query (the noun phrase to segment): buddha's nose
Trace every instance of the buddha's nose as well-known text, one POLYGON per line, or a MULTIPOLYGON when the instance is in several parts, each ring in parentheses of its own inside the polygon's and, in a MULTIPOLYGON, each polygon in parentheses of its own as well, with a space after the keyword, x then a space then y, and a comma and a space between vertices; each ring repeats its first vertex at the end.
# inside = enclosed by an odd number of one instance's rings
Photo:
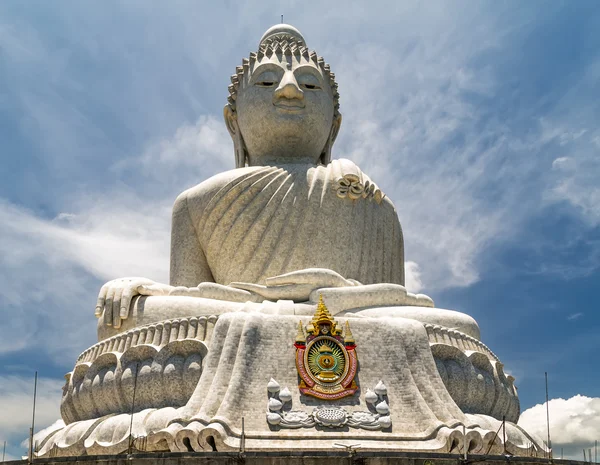
POLYGON ((279 98, 296 99, 303 100, 303 91, 300 89, 298 84, 292 71, 286 71, 275 92, 275 98, 279 98))

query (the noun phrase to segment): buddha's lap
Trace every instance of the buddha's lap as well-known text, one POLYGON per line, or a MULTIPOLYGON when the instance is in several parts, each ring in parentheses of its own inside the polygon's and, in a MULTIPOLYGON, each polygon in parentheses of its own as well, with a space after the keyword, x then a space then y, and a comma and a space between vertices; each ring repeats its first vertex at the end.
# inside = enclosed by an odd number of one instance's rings
MULTIPOLYGON (((169 320, 194 317, 205 318, 231 312, 256 312, 268 314, 308 316, 314 314, 315 302, 294 303, 288 300, 281 300, 276 302, 266 301, 260 303, 250 302, 242 303, 196 297, 174 296, 142 296, 135 299, 131 307, 130 316, 124 320, 120 328, 116 329, 105 325, 101 317, 98 322, 98 342, 143 326, 169 320)), ((429 325, 436 325, 450 329, 456 330, 478 340, 480 336, 479 328, 475 320, 466 314, 452 310, 408 305, 404 306, 390 305, 385 306, 371 305, 364 305, 356 308, 345 308, 332 312, 333 316, 384 318, 403 318, 416 320, 429 325)))
MULTIPOLYGON (((275 344, 252 342, 261 346, 245 348, 251 351, 260 350, 262 360, 278 360, 286 366, 283 344, 292 348, 298 320, 309 321, 315 306, 282 301, 257 304, 240 304, 185 297, 142 297, 135 303, 140 312, 132 317, 142 316, 143 324, 102 341, 81 354, 65 391, 63 415, 72 422, 120 412, 132 394, 131 380, 133 372, 141 383, 136 405, 143 408, 181 407, 187 403, 207 368, 204 359, 213 351, 224 351, 222 344, 235 324, 249 324, 262 335, 257 341, 271 338, 273 333, 281 332, 275 344), (163 311, 176 313, 165 319, 163 311), (161 320, 150 323, 153 317, 161 320)), ((450 395, 463 411, 510 418, 518 414, 518 403, 511 378, 504 376, 501 364, 490 350, 475 338, 454 329, 431 323, 414 321, 422 314, 437 315, 438 321, 456 322, 461 314, 447 310, 413 307, 379 307, 339 313, 335 317, 342 325, 347 318, 353 328, 360 364, 371 365, 393 348, 381 342, 380 335, 385 334, 398 345, 395 351, 410 347, 411 357, 400 364, 415 373, 435 362, 432 374, 437 370, 450 395), (489 406, 490 393, 504 396, 499 401, 492 395, 489 406)), ((239 366, 246 366, 244 359, 239 366)))

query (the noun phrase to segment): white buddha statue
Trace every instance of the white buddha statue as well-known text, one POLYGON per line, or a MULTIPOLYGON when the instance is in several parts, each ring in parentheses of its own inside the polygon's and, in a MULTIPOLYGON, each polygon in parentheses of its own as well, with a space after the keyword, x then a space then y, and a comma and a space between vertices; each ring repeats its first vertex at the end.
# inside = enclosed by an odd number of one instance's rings
POLYGON ((143 278, 122 278, 108 282, 100 291, 96 313, 102 320, 101 336, 112 335, 121 330, 122 321, 130 316, 132 299, 137 295, 193 296, 232 302, 292 300, 296 302, 310 301, 311 293, 324 288, 354 288, 347 293, 340 289, 337 296, 358 305, 404 304, 434 305, 430 298, 407 293, 404 287, 404 253, 402 231, 393 203, 368 176, 349 159, 331 160, 331 150, 341 125, 336 81, 330 67, 314 52, 309 52, 300 33, 292 26, 278 25, 267 31, 261 40, 258 53, 251 54, 233 77, 224 117, 233 140, 237 168, 217 175, 182 193, 173 207, 170 285, 159 284, 143 278), (385 282, 384 288, 362 287, 385 282))
POLYGON ((103 311, 105 324, 117 328, 128 315, 131 300, 135 295, 182 294, 232 301, 292 299, 305 302, 314 289, 326 287, 381 283, 404 285, 404 265, 402 232, 393 203, 353 162, 344 159, 331 161, 331 150, 341 125, 337 87, 329 66, 313 52, 309 52, 300 33, 290 26, 275 26, 261 40, 258 54, 251 54, 233 77, 228 104, 224 110, 225 121, 234 143, 237 168, 217 175, 182 193, 177 199, 173 209, 170 287, 135 278, 117 279, 106 284, 101 290, 96 311, 98 317, 103 311))
POLYGON ((236 169, 221 173, 182 193, 174 203, 172 222, 170 284, 157 283, 145 278, 119 278, 105 284, 98 295, 99 342, 80 356, 73 372, 68 375, 61 411, 67 427, 43 439, 40 455, 123 452, 131 434, 145 438, 143 450, 231 450, 241 446, 241 417, 246 417, 245 444, 250 449, 311 447, 330 448, 333 441, 358 438, 366 449, 453 451, 460 445, 476 452, 489 447, 501 448, 492 434, 503 417, 507 419, 507 446, 515 453, 530 451, 530 443, 538 443, 515 425, 520 409, 512 378, 505 376, 498 358, 481 342, 478 325, 468 314, 434 308, 431 298, 406 292, 402 230, 393 203, 359 167, 347 159, 331 160, 331 151, 342 122, 334 74, 320 56, 308 50, 300 31, 284 23, 270 28, 261 39, 257 53, 252 53, 232 78, 224 118, 234 143, 236 169), (323 436, 318 427, 332 428, 338 432, 323 436), (310 378, 310 369, 321 370, 321 378, 310 378), (306 366, 300 354, 307 353, 306 366))

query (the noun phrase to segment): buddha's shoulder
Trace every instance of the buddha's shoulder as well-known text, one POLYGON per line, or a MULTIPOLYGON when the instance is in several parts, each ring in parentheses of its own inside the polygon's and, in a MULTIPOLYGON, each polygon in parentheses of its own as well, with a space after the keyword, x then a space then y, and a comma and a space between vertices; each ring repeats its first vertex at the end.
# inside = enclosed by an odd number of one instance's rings
POLYGON ((333 160, 326 166, 309 167, 297 165, 283 166, 257 166, 240 168, 222 172, 183 192, 179 195, 175 203, 175 210, 184 207, 195 217, 202 214, 206 207, 217 194, 224 189, 228 189, 242 180, 262 175, 259 172, 284 170, 297 177, 296 182, 299 186, 304 183, 311 183, 315 176, 324 180, 329 179, 329 182, 333 181, 334 189, 344 189, 345 184, 352 183, 354 188, 365 189, 365 197, 373 200, 382 207, 391 209, 395 211, 395 207, 391 201, 381 190, 378 185, 351 160, 341 158, 333 160), (301 175, 302 170, 306 170, 306 176, 301 175))
POLYGON ((346 177, 352 179, 356 178, 356 181, 373 183, 372 179, 354 162, 351 160, 343 158, 339 158, 331 161, 328 167, 333 176, 337 178, 341 178, 346 177))
POLYGON ((202 211, 214 196, 218 192, 224 187, 237 179, 251 174, 265 168, 259 166, 239 168, 219 173, 192 187, 179 194, 175 202, 175 209, 184 204, 189 209, 191 213, 202 211))
POLYGON ((396 214, 396 210, 394 205, 390 198, 385 194, 376 182, 355 163, 349 159, 341 158, 332 160, 331 165, 331 171, 339 185, 338 189, 341 195, 347 190, 351 188, 355 191, 363 191, 364 197, 372 199, 380 206, 384 208, 389 209, 396 214))

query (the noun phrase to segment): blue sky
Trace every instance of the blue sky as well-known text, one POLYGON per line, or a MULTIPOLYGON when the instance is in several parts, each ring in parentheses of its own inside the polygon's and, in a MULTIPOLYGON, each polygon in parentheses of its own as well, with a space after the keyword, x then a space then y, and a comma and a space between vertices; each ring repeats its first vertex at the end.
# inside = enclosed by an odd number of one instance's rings
POLYGON ((266 1, 240 2, 58 2, 6 0, 0 3, 0 412, 0 441, 7 440, 9 456, 19 457, 30 419, 30 392, 34 369, 40 370, 39 427, 57 420, 62 376, 71 369, 76 356, 95 341, 94 304, 98 288, 109 278, 140 275, 161 281, 168 280, 169 215, 176 194, 234 164, 233 147, 221 118, 230 75, 280 15, 303 32, 308 44, 326 58, 339 81, 343 122, 333 156, 354 159, 395 202, 404 229, 409 287, 431 295, 439 307, 460 310, 477 318, 485 341, 516 378, 526 423, 537 429, 544 396, 544 371, 549 372, 552 428, 555 446, 580 459, 581 448, 600 438, 599 314, 596 294, 600 283, 600 6, 596 1, 360 2, 266 1))

